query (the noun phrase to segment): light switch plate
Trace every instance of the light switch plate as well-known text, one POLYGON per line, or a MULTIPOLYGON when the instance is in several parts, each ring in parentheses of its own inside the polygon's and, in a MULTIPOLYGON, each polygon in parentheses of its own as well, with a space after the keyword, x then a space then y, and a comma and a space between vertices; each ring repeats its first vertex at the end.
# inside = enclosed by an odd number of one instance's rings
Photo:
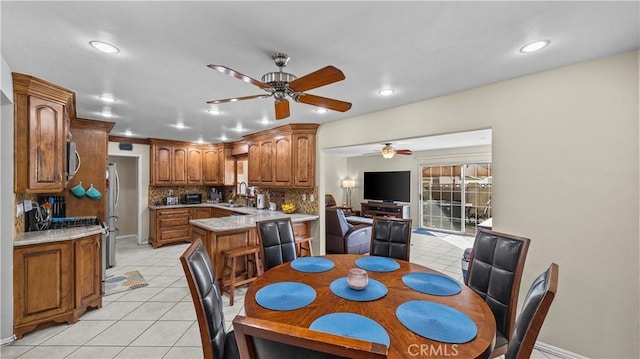
POLYGON ((24 213, 24 207, 23 203, 19 203, 18 205, 17 203, 16 216, 17 217, 21 217, 24 213))
POLYGON ((312 194, 310 194, 310 202, 314 202, 314 195, 312 194))
POLYGON ((302 196, 302 201, 306 201, 306 194, 303 193, 302 196))

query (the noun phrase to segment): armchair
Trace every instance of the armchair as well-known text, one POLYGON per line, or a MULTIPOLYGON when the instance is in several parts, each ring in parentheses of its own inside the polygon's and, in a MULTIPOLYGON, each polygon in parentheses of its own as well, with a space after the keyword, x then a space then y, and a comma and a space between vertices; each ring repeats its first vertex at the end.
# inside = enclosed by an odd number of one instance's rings
POLYGON ((371 226, 363 225, 353 226, 347 222, 344 214, 342 210, 338 208, 325 208, 326 218, 326 250, 328 254, 364 254, 369 252, 371 239, 371 226))

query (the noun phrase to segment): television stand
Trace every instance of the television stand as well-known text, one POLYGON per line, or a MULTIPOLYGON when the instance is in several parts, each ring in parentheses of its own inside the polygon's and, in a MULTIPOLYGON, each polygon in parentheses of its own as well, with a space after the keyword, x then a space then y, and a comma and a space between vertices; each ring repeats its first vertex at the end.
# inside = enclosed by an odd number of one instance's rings
POLYGON ((361 202, 361 213, 363 217, 368 217, 381 216, 399 218, 410 218, 410 205, 408 204, 382 203, 384 202, 361 202))

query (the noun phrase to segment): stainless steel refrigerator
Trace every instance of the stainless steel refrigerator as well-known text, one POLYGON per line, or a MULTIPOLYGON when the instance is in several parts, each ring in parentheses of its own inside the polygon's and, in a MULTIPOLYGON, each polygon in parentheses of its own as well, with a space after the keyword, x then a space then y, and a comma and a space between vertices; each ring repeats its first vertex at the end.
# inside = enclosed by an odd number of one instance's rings
POLYGON ((117 232, 116 223, 118 218, 115 211, 118 204, 119 194, 119 183, 117 170, 115 163, 109 163, 107 167, 107 189, 106 193, 107 207, 106 215, 107 231, 106 237, 104 245, 105 251, 105 268, 112 268, 116 263, 116 238, 117 232))

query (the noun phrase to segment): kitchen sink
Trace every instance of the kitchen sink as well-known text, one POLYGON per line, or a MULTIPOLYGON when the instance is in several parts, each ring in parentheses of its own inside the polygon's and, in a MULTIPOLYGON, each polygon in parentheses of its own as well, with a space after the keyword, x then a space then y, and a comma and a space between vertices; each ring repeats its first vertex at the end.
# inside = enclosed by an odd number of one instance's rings
POLYGON ((219 203, 218 205, 226 207, 233 208, 245 207, 245 206, 241 204, 237 204, 233 203, 232 204, 226 203, 219 203))

